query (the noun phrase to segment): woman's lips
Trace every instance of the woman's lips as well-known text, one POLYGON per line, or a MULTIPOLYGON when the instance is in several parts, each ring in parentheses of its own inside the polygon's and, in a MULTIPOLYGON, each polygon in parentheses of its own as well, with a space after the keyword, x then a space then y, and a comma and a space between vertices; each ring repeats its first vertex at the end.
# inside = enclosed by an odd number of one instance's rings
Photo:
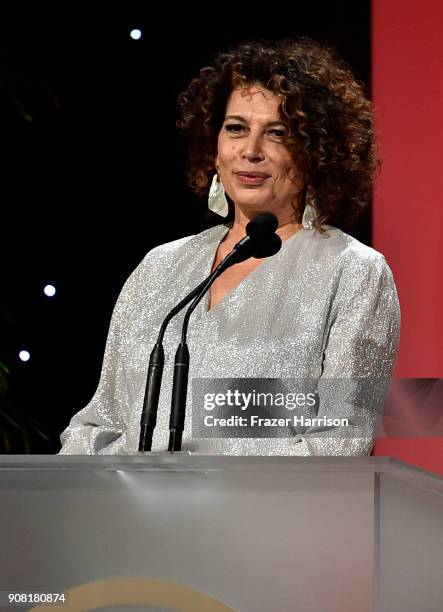
POLYGON ((255 185, 259 185, 266 181, 269 177, 269 175, 262 174, 248 173, 238 173, 237 171, 236 175, 239 181, 243 184, 255 185))

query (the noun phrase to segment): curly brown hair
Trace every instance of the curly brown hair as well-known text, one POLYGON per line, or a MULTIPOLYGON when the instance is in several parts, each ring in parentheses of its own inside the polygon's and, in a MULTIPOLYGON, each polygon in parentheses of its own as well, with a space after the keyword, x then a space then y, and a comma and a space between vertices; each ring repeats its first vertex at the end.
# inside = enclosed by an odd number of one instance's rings
POLYGON ((332 47, 304 37, 277 41, 264 40, 241 43, 216 56, 209 66, 204 67, 179 97, 180 115, 177 126, 187 142, 187 174, 190 186, 200 197, 207 197, 209 185, 215 170, 214 162, 217 151, 217 139, 224 120, 228 99, 234 89, 258 83, 281 97, 280 112, 289 129, 289 136, 283 141, 303 175, 305 187, 302 201, 297 210, 297 219, 300 223, 307 195, 313 199, 317 213, 316 228, 321 231, 322 223, 344 228, 352 227, 368 204, 375 171, 378 165, 371 104, 365 95, 364 86, 358 82, 345 62, 339 58, 332 47))

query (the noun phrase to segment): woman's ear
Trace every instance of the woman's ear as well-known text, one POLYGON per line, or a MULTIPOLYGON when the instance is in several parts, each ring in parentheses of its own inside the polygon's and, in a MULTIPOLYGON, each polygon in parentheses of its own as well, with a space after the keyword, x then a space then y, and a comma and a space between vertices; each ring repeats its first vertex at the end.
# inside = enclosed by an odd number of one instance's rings
POLYGON ((214 161, 214 165, 217 172, 218 174, 219 170, 219 165, 218 158, 218 154, 217 154, 214 161))

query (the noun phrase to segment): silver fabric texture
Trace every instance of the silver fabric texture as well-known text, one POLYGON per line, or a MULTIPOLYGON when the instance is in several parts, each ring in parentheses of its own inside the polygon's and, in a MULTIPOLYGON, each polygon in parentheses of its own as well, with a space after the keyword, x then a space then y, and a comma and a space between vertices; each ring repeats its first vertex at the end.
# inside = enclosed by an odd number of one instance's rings
MULTIPOLYGON (((391 271, 383 255, 336 228, 325 225, 326 234, 303 228, 284 242, 278 254, 266 259, 212 309, 208 310, 208 294, 200 303, 191 317, 188 334, 188 342, 191 358, 189 381, 193 378, 254 378, 313 379, 317 380, 320 402, 318 416, 336 416, 337 405, 345 403, 346 414, 351 417, 349 435, 336 437, 333 431, 306 430, 292 438, 255 438, 193 439, 191 429, 191 407, 187 411, 182 450, 206 454, 247 455, 368 455, 372 451, 377 416, 384 398, 376 394, 368 406, 359 405, 359 392, 356 387, 355 397, 340 398, 340 384, 335 395, 330 388, 322 394, 322 384, 333 379, 390 379, 398 348, 400 321, 398 297, 391 271)), ((90 403, 74 416, 61 437, 61 454, 130 454, 138 452, 139 429, 149 357, 166 314, 210 273, 218 246, 230 228, 229 224, 214 227, 195 235, 158 246, 149 252, 124 285, 115 307, 110 326, 99 385, 90 403)), ((169 325, 164 339, 165 365, 157 421, 152 451, 164 451, 168 449, 170 408, 174 357, 180 339, 184 310, 169 325)), ((187 406, 192 406, 191 383, 187 406)))

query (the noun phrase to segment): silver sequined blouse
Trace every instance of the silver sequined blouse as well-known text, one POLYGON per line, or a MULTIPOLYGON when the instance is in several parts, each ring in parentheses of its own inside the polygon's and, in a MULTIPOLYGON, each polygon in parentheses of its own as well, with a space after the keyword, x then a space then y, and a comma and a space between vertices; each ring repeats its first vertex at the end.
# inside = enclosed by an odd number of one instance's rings
MULTIPOLYGON (((346 415, 350 422, 347 435, 335 435, 334 427, 304 429, 289 438, 192 438, 191 413, 188 407, 182 449, 197 453, 240 455, 365 455, 371 453, 375 432, 375 419, 382 407, 384 391, 362 402, 359 381, 390 379, 398 347, 400 318, 399 303, 393 277, 383 255, 336 228, 325 226, 328 231, 323 235, 314 230, 302 229, 284 242, 278 254, 265 260, 212 309, 208 311, 208 296, 199 303, 190 320, 188 342, 191 358, 189 380, 196 378, 260 378, 309 379, 317 381, 319 403, 317 416, 346 415), (353 380, 344 396, 339 384, 330 381, 353 380)), ((231 226, 219 225, 195 235, 164 244, 151 250, 126 282, 116 303, 110 326, 99 385, 90 403, 74 416, 61 437, 61 454, 125 454, 138 452, 139 426, 150 352, 155 343, 161 323, 168 312, 210 273, 217 248, 231 226)), ((164 341, 166 361, 152 451, 167 450, 174 355, 180 339, 184 310, 169 324, 164 341)), ((188 396, 188 405, 192 403, 192 384, 188 396)))

